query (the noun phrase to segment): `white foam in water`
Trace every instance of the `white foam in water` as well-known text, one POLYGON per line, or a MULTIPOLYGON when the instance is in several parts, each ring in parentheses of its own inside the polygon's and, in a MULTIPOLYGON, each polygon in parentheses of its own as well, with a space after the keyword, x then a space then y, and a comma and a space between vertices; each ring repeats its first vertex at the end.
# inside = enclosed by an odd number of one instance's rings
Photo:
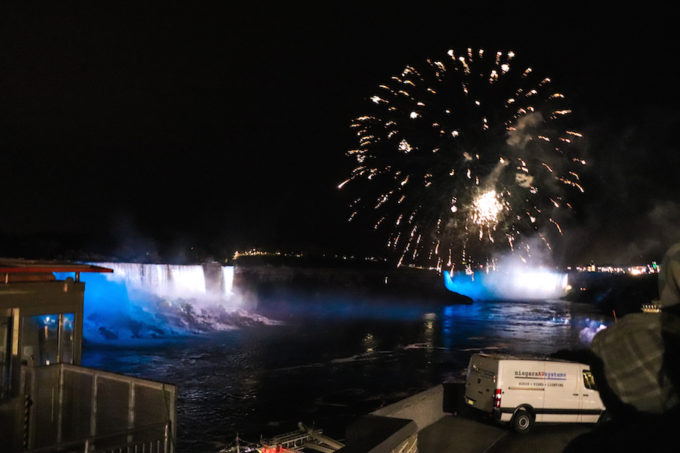
POLYGON ((579 331, 579 338, 582 343, 586 345, 590 345, 595 335, 602 330, 604 330, 607 326, 601 323, 597 322, 592 322, 588 325, 579 331))

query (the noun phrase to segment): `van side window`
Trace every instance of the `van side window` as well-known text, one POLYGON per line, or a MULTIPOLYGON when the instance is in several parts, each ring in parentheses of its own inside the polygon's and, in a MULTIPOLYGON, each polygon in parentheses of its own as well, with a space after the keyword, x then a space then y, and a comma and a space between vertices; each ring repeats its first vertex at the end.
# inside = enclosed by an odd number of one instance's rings
POLYGON ((597 387, 595 383, 594 377, 591 372, 590 370, 583 370, 583 375, 584 385, 586 389, 597 390, 597 387))

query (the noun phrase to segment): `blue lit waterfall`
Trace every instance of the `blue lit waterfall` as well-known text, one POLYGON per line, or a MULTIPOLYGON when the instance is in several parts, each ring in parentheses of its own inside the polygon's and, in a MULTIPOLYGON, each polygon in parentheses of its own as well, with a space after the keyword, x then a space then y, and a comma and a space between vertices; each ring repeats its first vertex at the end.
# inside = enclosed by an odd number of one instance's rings
MULTIPOLYGON (((104 274, 81 274, 81 280, 85 282, 84 335, 86 341, 112 343, 145 342, 218 330, 234 329, 247 325, 267 323, 267 319, 249 312, 243 307, 240 297, 233 292, 233 267, 215 264, 192 265, 144 264, 138 263, 91 263, 112 269, 114 273, 104 274)), ((58 275, 59 279, 69 275, 58 275)))

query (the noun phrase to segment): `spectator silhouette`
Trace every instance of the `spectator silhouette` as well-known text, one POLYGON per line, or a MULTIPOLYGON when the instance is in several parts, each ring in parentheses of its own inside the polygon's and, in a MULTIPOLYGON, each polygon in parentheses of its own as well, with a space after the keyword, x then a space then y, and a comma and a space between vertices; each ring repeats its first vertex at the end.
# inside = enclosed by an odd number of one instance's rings
POLYGON ((591 344, 591 369, 607 412, 607 420, 591 432, 577 438, 567 447, 566 451, 630 451, 653 448, 657 451, 678 451, 677 437, 680 415, 680 243, 672 246, 666 253, 662 262, 659 277, 659 299, 653 303, 657 311, 628 314, 613 325, 597 334, 591 344))

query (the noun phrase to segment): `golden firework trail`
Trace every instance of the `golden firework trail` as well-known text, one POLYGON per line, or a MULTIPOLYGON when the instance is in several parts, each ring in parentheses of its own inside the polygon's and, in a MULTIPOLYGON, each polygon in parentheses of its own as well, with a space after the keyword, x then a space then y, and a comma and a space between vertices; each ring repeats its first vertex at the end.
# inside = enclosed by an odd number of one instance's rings
POLYGON ((568 104, 566 95, 554 87, 551 77, 540 76, 532 66, 522 66, 513 51, 486 52, 482 49, 467 48, 462 50, 448 50, 442 58, 427 59, 421 65, 408 65, 399 73, 378 84, 376 93, 369 96, 366 111, 354 118, 349 125, 356 135, 356 145, 346 152, 347 157, 358 164, 337 187, 362 195, 351 203, 350 221, 363 217, 372 218, 369 226, 387 237, 386 246, 393 252, 398 265, 418 264, 436 267, 461 265, 465 268, 481 263, 494 262, 490 258, 495 251, 511 250, 525 258, 533 250, 524 242, 535 235, 550 250, 550 235, 563 232, 557 219, 571 209, 570 196, 584 191, 578 171, 588 163, 579 155, 583 134, 574 129, 571 120, 573 110, 568 104))

